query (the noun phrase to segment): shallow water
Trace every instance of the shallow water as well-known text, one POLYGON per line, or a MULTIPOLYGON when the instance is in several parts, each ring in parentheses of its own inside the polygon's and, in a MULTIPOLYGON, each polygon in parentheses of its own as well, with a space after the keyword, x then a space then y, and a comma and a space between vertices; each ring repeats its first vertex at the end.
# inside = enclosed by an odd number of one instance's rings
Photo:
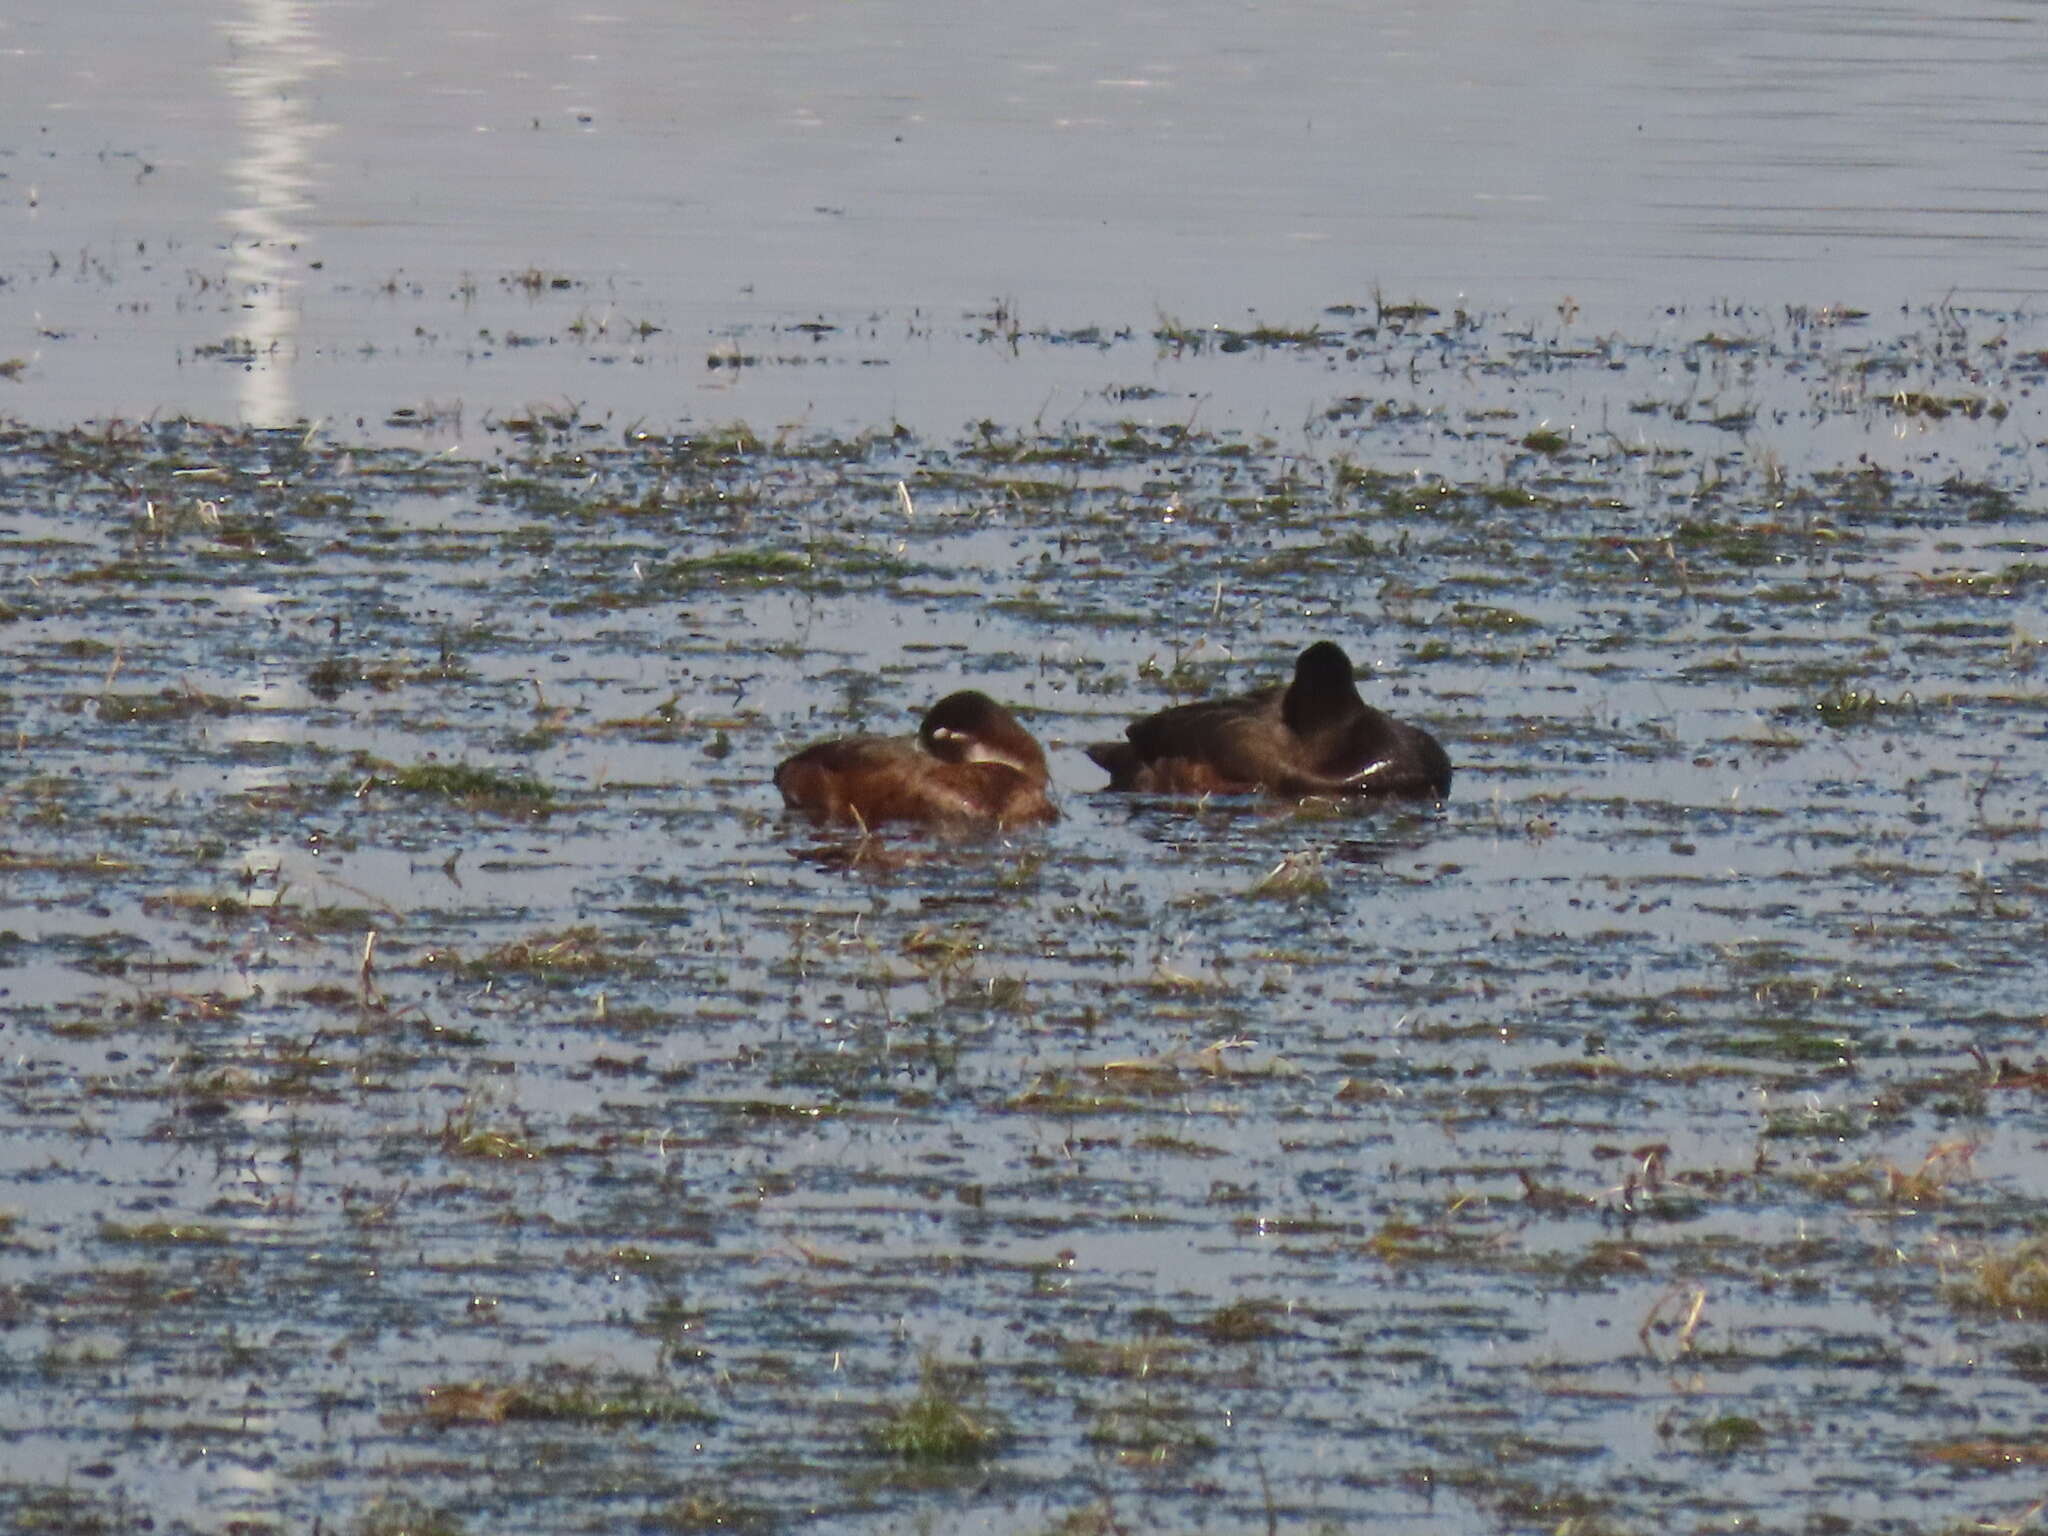
MULTIPOLYGON (((307 417, 370 433, 401 408, 471 442, 482 420, 546 402, 619 423, 735 419, 856 431, 890 419, 951 437, 969 420, 1063 419, 1103 389, 1156 383, 1150 368, 1106 379, 1085 349, 1000 370, 962 337, 1017 321, 1024 330, 1314 323, 1327 305, 1416 298, 1493 313, 1579 312, 1592 332, 1647 337, 1669 305, 2024 306, 2048 284, 2040 7, 1583 3, 1568 12, 1324 5, 1012 6, 629 4, 531 15, 493 6, 173 0, 110 42, 90 7, 0 17, 0 357, 23 364, 3 408, 47 425, 157 413, 275 425, 307 417)), ((1239 369, 1207 375, 1211 417, 1292 408, 1239 369)))
POLYGON ((1466 317, 1354 317, 1321 342, 1141 336, 1090 350, 1103 376, 1196 369, 1321 402, 1291 423, 992 422, 960 436, 593 432, 571 414, 496 426, 472 455, 197 426, 12 432, 5 456, 9 769, 0 957, 7 1052, 0 1292, 12 1325, 0 1489, 16 1522, 363 1528, 1271 1529, 1669 1530, 1705 1519, 1919 1531, 2021 1515, 2035 1495, 2037 1323, 1981 1301, 1982 1266, 2036 1229, 2044 804, 2040 583, 2048 532, 2031 472, 2045 334, 2024 315, 1941 309, 1892 323, 1733 313, 1628 343, 1466 317), (1078 747, 1169 699, 1266 680, 1315 635, 1349 645, 1371 698, 1441 734, 1460 775, 1447 806, 1344 809, 1106 798, 1078 747), (767 779, 778 756, 819 733, 896 725, 962 682, 1014 701, 1049 745, 1067 819, 1041 834, 968 844, 824 837, 779 817, 767 779), (962 1464, 906 1462, 874 1439, 926 1384, 1001 1432, 962 1464), (400 769, 456 764, 509 776, 470 793, 406 792, 400 769))

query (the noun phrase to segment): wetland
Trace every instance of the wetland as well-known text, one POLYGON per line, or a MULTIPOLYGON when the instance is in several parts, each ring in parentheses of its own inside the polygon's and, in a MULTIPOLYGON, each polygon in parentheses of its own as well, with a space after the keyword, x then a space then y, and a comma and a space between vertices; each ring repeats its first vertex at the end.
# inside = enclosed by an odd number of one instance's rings
POLYGON ((2035 479, 2048 331, 2024 314, 1715 310, 1639 342, 1540 320, 1361 301, 1264 337, 1161 325, 1088 338, 959 320, 960 368, 1082 348, 1105 383, 1092 416, 841 435, 736 421, 668 432, 561 411, 492 419, 461 449, 173 419, 4 431, 6 836, 0 855, 0 1200, 8 1412, 0 1501, 18 1530, 1148 1529, 1940 1530, 2025 1515, 2043 1455, 2043 907, 2045 515, 2035 479), (1434 730, 1459 767, 1448 804, 1355 807, 1108 797, 1079 747, 1160 704, 1269 680, 1313 637, 1350 646, 1368 699, 1434 730), (780 814, 768 776, 797 743, 850 728, 896 729, 961 685, 1010 701, 1049 749, 1063 821, 988 841, 825 836, 780 814), (1209 419, 1202 402, 1233 370, 1320 404, 1285 427, 1209 419))
POLYGON ((169 0, 111 30, 91 6, 0 15, 0 1524, 34 1533, 996 1532, 996 1536, 1495 1531, 1537 1536, 2037 1530, 2048 1441, 2048 1004, 2048 531, 2041 17, 1951 4, 1356 7, 614 4, 601 9, 169 0), (1161 706, 1278 681, 1311 641, 1342 644, 1369 703, 1430 730, 1457 765, 1448 802, 1358 805, 1110 796, 1084 748, 1161 706), (901 730, 957 688, 1001 699, 1047 747, 1060 822, 992 838, 831 834, 783 814, 770 775, 805 742, 901 730))

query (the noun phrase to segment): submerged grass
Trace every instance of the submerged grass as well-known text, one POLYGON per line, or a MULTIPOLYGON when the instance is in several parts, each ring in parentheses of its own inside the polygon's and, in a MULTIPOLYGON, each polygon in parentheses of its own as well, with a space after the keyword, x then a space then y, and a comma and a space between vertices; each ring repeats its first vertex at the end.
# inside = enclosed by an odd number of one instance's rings
POLYGON ((1812 704, 1811 710, 1824 724, 1837 730, 1905 713, 1918 715, 1919 703, 1910 692, 1889 698, 1871 689, 1859 689, 1843 685, 1827 692, 1812 704))
POLYGON ((430 957, 431 963, 456 966, 467 977, 482 980, 520 976, 543 980, 572 981, 593 977, 645 974, 649 965, 645 956, 626 953, 607 944, 599 928, 585 925, 560 931, 537 934, 505 942, 473 960, 459 961, 451 954, 439 951, 430 957))
POLYGON ((437 1428, 537 1423, 605 1429, 678 1425, 711 1425, 718 1421, 696 1401, 655 1379, 558 1368, 539 1372, 528 1381, 514 1385, 495 1385, 485 1382, 452 1383, 428 1388, 422 1395, 419 1419, 437 1428))
POLYGON ((1952 1304, 1964 1310, 1987 1312, 2028 1321, 2048 1320, 2048 1235, 2001 1247, 1987 1245, 1951 1265, 1947 1293, 1952 1304))
POLYGON ((357 753, 350 774, 329 779, 328 792, 360 798, 377 790, 413 797, 518 806, 544 806, 554 798, 554 790, 535 776, 475 764, 428 761, 402 766, 357 753))
POLYGON ((468 1528, 453 1510, 431 1506, 402 1493, 380 1497, 348 1528, 349 1536, 468 1536, 468 1528))

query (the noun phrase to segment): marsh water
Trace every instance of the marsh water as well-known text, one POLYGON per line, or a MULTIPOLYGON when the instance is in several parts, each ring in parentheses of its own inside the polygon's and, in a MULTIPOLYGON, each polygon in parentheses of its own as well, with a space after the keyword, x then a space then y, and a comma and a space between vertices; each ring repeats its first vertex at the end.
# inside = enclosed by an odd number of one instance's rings
POLYGON ((0 20, 0 1046, 0 1522, 24 1531, 1946 1531, 2038 1521, 2048 1349, 2042 946, 2048 935, 2048 518, 2042 9, 1624 6, 1466 11, 702 6, 548 12, 251 2, 153 9, 116 42, 86 13, 0 20), (1311 638, 1342 640, 1372 701, 1437 733, 1458 766, 1443 806, 1118 799, 1080 750, 1148 709, 1277 679, 1311 638), (855 839, 789 821, 768 782, 777 759, 821 734, 900 729, 956 686, 1007 699, 1048 746, 1064 819, 1029 835, 855 839))

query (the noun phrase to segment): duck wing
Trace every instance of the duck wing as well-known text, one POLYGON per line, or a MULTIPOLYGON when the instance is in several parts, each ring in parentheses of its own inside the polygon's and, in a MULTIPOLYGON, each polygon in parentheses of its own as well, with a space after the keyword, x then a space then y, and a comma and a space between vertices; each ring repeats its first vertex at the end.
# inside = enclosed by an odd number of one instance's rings
POLYGON ((1016 826, 1052 821, 1058 817, 1042 783, 1008 764, 988 761, 945 762, 922 750, 915 738, 856 737, 818 743, 781 763, 774 777, 787 805, 819 821, 875 827, 890 822, 920 823, 930 826, 1016 826))
POLYGON ((1369 729, 1356 731, 1348 742, 1321 755, 1287 792, 1330 796, 1409 797, 1448 798, 1453 768, 1444 749, 1429 732, 1374 712, 1369 729))
POLYGON ((1127 728, 1125 741, 1093 744, 1086 749, 1090 757, 1111 774, 1110 789, 1173 794, 1246 793, 1268 783, 1287 744, 1278 709, 1282 689, 1275 688, 1244 696, 1196 702, 1163 710, 1137 720, 1127 728))

